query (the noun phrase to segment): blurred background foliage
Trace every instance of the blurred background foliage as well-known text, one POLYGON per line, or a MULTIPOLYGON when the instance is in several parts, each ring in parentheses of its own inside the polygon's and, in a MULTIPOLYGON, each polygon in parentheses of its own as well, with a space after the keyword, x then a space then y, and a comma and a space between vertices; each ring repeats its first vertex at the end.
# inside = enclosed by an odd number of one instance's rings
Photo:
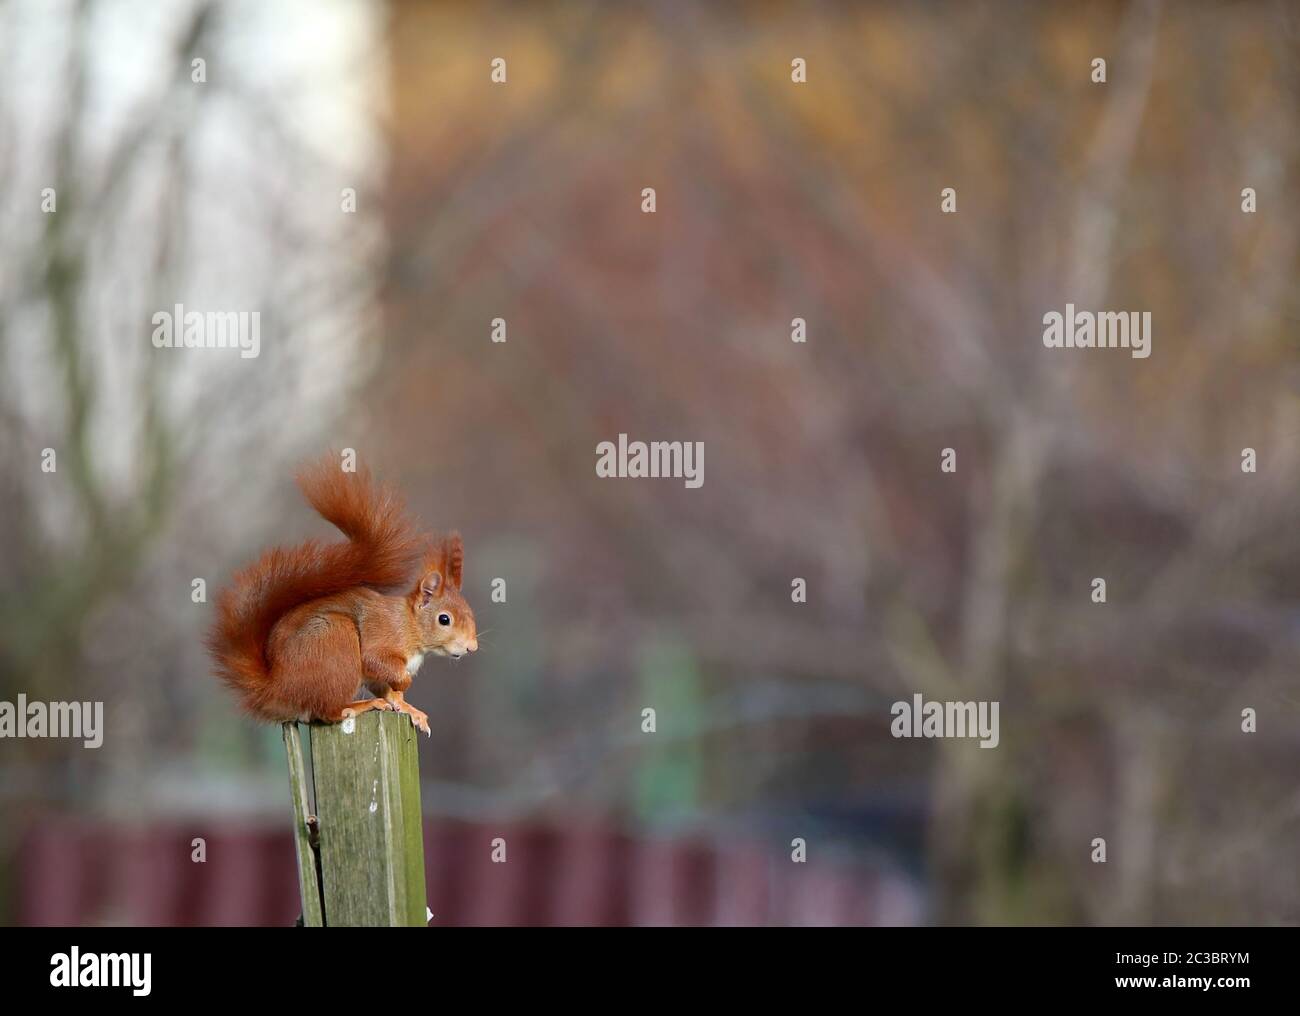
POLYGON ((285 819, 279 732, 249 728, 210 677, 200 642, 211 607, 190 601, 195 576, 215 588, 260 547, 323 532, 291 489, 292 466, 326 446, 347 446, 405 491, 428 524, 466 534, 468 594, 487 635, 475 659, 423 669, 412 695, 436 725, 422 763, 427 811, 461 819, 600 817, 635 832, 697 831, 755 838, 786 854, 791 837, 904 872, 925 890, 928 920, 967 922, 1293 922, 1300 918, 1297 693, 1300 621, 1298 290, 1300 21, 1290 4, 625 4, 8 2, 0 2, 0 349, 2 359, 0 698, 104 699, 110 725, 98 752, 55 741, 0 742, 1 848, 10 857, 25 824, 60 809, 136 822, 201 813, 249 822, 285 819), (891 739, 888 705, 914 695, 1001 701, 1001 747, 891 739), (151 348, 151 313, 175 305, 262 312, 262 356, 151 348), (705 442, 705 486, 596 479, 594 446, 618 435, 705 442), (1041 315, 1065 306, 1153 313, 1153 356, 1043 349, 1041 315), (942 188, 957 189, 958 214, 939 214, 942 188), (1109 603, 1090 603, 1092 577, 1107 578, 1109 603), (1242 708, 1258 710, 1259 733, 1240 733, 1242 708), (1242 214, 1242 187, 1257 189, 1259 213, 1242 214), (793 317, 808 320, 808 343, 789 341, 793 317), (1107 865, 1089 862, 1095 836, 1109 844, 1107 865), (942 448, 957 450, 957 473, 938 471, 942 448), (657 213, 640 212, 642 187, 657 189, 657 213), (791 603, 793 577, 808 580, 808 603, 791 603), (1242 448, 1258 450, 1258 473, 1240 471, 1242 448), (807 84, 790 82, 792 58, 807 60, 807 84), (58 214, 40 213, 44 187, 56 189, 58 214), (492 58, 507 60, 507 84, 490 81, 492 58), (45 447, 59 453, 57 474, 39 471, 45 447), (644 707, 657 709, 657 733, 640 732, 644 707), (492 578, 507 581, 507 603, 490 602, 492 578), (490 342, 492 319, 507 320, 507 342, 490 342), (1107 59, 1107 83, 1090 80, 1093 58, 1107 59))

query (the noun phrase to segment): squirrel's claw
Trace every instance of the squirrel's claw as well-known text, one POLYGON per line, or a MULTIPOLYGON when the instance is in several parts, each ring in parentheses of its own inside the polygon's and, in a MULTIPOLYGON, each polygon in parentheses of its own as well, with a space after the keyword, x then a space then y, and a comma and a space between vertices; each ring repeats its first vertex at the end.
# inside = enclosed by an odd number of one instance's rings
POLYGON ((399 712, 406 713, 415 727, 422 732, 431 737, 431 731, 428 721, 428 714, 415 707, 398 695, 388 700, 390 708, 399 712))
POLYGON ((412 708, 409 712, 413 725, 426 734, 431 737, 431 729, 428 722, 427 714, 419 710, 412 708))

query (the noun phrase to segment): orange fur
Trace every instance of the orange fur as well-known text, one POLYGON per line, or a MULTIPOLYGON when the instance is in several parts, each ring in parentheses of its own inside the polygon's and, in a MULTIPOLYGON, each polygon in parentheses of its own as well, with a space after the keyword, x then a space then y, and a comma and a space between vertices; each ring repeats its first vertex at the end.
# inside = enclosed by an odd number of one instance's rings
POLYGON ((394 493, 373 483, 367 473, 343 473, 334 455, 304 469, 297 480, 308 503, 349 538, 345 543, 326 544, 313 540, 292 548, 273 548, 235 575, 231 586, 217 598, 217 619, 207 641, 219 675, 253 716, 266 721, 312 719, 330 722, 380 704, 407 712, 427 732, 426 716, 404 702, 403 693, 412 681, 408 666, 429 652, 456 657, 478 648, 473 614, 460 593, 464 548, 457 534, 432 544, 413 527, 394 493), (352 702, 362 681, 377 696, 374 701, 352 702))

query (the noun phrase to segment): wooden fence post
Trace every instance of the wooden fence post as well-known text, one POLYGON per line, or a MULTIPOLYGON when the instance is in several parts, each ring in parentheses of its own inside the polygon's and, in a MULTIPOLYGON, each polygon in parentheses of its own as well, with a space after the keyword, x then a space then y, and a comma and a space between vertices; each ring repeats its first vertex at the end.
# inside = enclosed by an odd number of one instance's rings
POLYGON ((427 922, 416 730, 407 715, 374 710, 336 725, 284 723, 284 734, 292 791, 303 922, 307 926, 425 926, 427 922), (306 770, 299 731, 306 730, 310 753, 310 777, 306 770))

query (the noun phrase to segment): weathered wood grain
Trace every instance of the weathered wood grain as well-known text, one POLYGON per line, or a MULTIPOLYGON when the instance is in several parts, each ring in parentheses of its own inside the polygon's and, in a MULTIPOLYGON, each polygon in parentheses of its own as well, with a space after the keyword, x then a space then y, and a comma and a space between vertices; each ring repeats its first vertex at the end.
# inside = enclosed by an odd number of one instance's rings
POLYGON ((297 723, 284 723, 282 729, 288 763, 292 804, 294 819, 294 838, 296 850, 303 925, 309 927, 323 927, 322 898, 318 875, 316 854, 311 844, 313 833, 308 820, 311 815, 308 780, 297 723))
POLYGON ((319 821, 319 846, 324 920, 328 926, 426 926, 426 907, 416 731, 406 714, 373 711, 341 724, 309 726, 316 814, 319 821))

